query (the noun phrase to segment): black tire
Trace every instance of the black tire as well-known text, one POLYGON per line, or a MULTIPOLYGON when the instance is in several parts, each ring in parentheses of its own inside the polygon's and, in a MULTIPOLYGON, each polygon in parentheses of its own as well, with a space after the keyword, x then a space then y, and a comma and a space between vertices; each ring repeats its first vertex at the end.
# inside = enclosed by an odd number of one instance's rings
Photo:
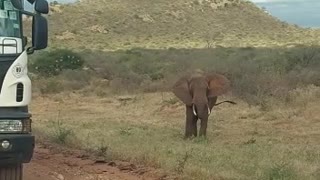
POLYGON ((0 168, 0 180, 22 180, 23 169, 22 164, 17 164, 19 165, 7 166, 8 167, 2 166, 0 168))

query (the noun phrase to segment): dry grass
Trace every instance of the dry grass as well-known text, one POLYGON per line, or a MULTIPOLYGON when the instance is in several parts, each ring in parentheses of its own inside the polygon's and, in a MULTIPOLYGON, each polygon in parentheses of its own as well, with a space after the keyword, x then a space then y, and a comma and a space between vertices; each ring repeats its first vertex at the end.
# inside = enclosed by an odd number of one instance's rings
MULTIPOLYGON (((235 106, 229 105, 218 106, 210 118, 207 140, 197 138, 189 141, 183 140, 184 118, 184 106, 173 97, 171 93, 159 93, 139 94, 122 97, 110 96, 105 97, 87 96, 63 93, 49 96, 35 96, 31 108, 34 119, 34 125, 36 133, 46 134, 50 138, 82 148, 98 151, 107 149, 104 154, 109 157, 126 160, 162 168, 180 173, 188 179, 317 179, 320 175, 320 145, 319 141, 320 133, 320 119, 318 102, 320 98, 320 89, 311 85, 303 89, 299 89, 291 92, 287 103, 272 104, 270 110, 262 111, 260 107, 251 106, 239 100, 239 105, 235 106), (56 136, 64 136, 65 131, 72 132, 61 138, 56 136), (122 101, 127 99, 126 104, 122 101), (60 125, 56 125, 59 120, 60 125)), ((219 100, 228 99, 233 97, 224 97, 219 100)))

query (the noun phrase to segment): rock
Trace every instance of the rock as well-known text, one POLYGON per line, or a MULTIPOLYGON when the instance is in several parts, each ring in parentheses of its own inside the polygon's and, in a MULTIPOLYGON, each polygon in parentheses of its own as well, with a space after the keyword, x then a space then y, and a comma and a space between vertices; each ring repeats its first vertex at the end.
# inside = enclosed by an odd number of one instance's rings
POLYGON ((114 161, 112 161, 108 163, 108 165, 113 167, 117 165, 116 164, 114 161))
POLYGON ((142 20, 143 22, 147 22, 150 23, 154 22, 154 19, 148 14, 139 14, 141 15, 136 15, 135 17, 142 20))
POLYGON ((132 96, 121 96, 116 99, 119 99, 117 100, 121 102, 126 101, 124 102, 128 101, 133 100, 136 98, 132 96))
POLYGON ((65 179, 63 175, 59 174, 58 173, 57 179, 60 180, 64 180, 65 179))
POLYGON ((119 170, 124 171, 132 171, 138 168, 133 164, 129 163, 124 163, 122 164, 121 164, 118 166, 119 170))
POLYGON ((69 31, 66 31, 64 32, 60 35, 56 36, 57 39, 62 40, 66 40, 75 39, 75 34, 69 31))
POLYGON ((92 26, 88 28, 86 29, 88 29, 92 32, 105 34, 109 33, 109 30, 103 26, 101 25, 95 25, 93 26, 92 26))
POLYGON ((49 174, 53 176, 51 177, 53 177, 57 180, 65 180, 64 176, 63 175, 56 172, 50 172, 49 174))
POLYGON ((212 3, 211 2, 210 7, 215 10, 216 9, 218 9, 218 5, 216 3, 212 3))

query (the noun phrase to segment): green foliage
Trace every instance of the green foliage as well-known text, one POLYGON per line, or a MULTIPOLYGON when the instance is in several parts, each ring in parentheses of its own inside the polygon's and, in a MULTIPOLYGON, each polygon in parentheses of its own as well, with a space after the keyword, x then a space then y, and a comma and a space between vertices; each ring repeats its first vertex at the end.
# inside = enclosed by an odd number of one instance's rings
POLYGON ((268 169, 265 170, 265 177, 262 179, 271 180, 293 180, 297 179, 297 175, 295 169, 287 164, 282 163, 280 164, 276 164, 272 167, 268 169))
POLYGON ((144 54, 140 51, 136 50, 128 50, 120 57, 119 62, 119 63, 125 66, 128 70, 133 72, 133 73, 141 75, 151 79, 152 80, 158 80, 163 78, 162 69, 163 64, 162 64, 161 60, 158 59, 148 55, 144 54))
MULTIPOLYGON (((298 87, 313 84, 319 87, 320 83, 319 79, 320 73, 318 70, 320 67, 320 48, 315 46, 310 47, 297 47, 288 49, 284 48, 273 49, 265 48, 226 48, 204 49, 181 49, 157 50, 135 49, 125 51, 105 52, 83 51, 77 55, 86 59, 86 63, 93 71, 85 71, 83 70, 71 71, 66 70, 60 75, 64 80, 73 83, 64 83, 64 85, 69 84, 75 88, 68 88, 64 87, 64 89, 80 89, 90 84, 92 79, 106 79, 108 82, 108 86, 103 85, 103 93, 108 89, 115 93, 127 92, 125 93, 164 91, 169 91, 176 80, 183 75, 195 69, 199 68, 209 72, 215 72, 222 73, 228 77, 232 83, 232 90, 233 94, 245 100, 251 104, 265 106, 264 98, 272 96, 280 100, 285 100, 289 91, 298 87)), ((63 64, 64 69, 73 67, 63 64)))
POLYGON ((53 133, 52 138, 54 142, 62 144, 65 144, 68 139, 72 134, 73 136, 73 131, 63 123, 62 124, 61 119, 58 119, 57 122, 52 122, 53 124, 53 133))
POLYGON ((36 73, 42 76, 48 77, 53 76, 59 75, 63 70, 71 69, 72 70, 79 69, 83 67, 84 61, 82 57, 77 53, 67 49, 56 49, 58 50, 48 51, 50 52, 45 52, 36 57, 34 61, 31 65, 31 69, 36 73))
POLYGON ((288 58, 287 65, 285 68, 287 71, 291 71, 291 70, 307 68, 314 65, 319 62, 320 55, 319 50, 320 49, 315 46, 310 46, 312 47, 302 47, 294 49, 296 50, 296 51, 289 53, 287 53, 288 58))

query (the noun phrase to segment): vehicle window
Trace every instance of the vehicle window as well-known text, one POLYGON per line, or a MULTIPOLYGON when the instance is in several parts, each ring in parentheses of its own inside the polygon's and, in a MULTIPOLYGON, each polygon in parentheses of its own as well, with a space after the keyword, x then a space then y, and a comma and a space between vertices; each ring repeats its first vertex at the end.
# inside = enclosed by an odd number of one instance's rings
POLYGON ((0 0, 0 36, 7 37, 19 37, 21 36, 20 23, 19 13, 12 5, 10 0, 0 0))

